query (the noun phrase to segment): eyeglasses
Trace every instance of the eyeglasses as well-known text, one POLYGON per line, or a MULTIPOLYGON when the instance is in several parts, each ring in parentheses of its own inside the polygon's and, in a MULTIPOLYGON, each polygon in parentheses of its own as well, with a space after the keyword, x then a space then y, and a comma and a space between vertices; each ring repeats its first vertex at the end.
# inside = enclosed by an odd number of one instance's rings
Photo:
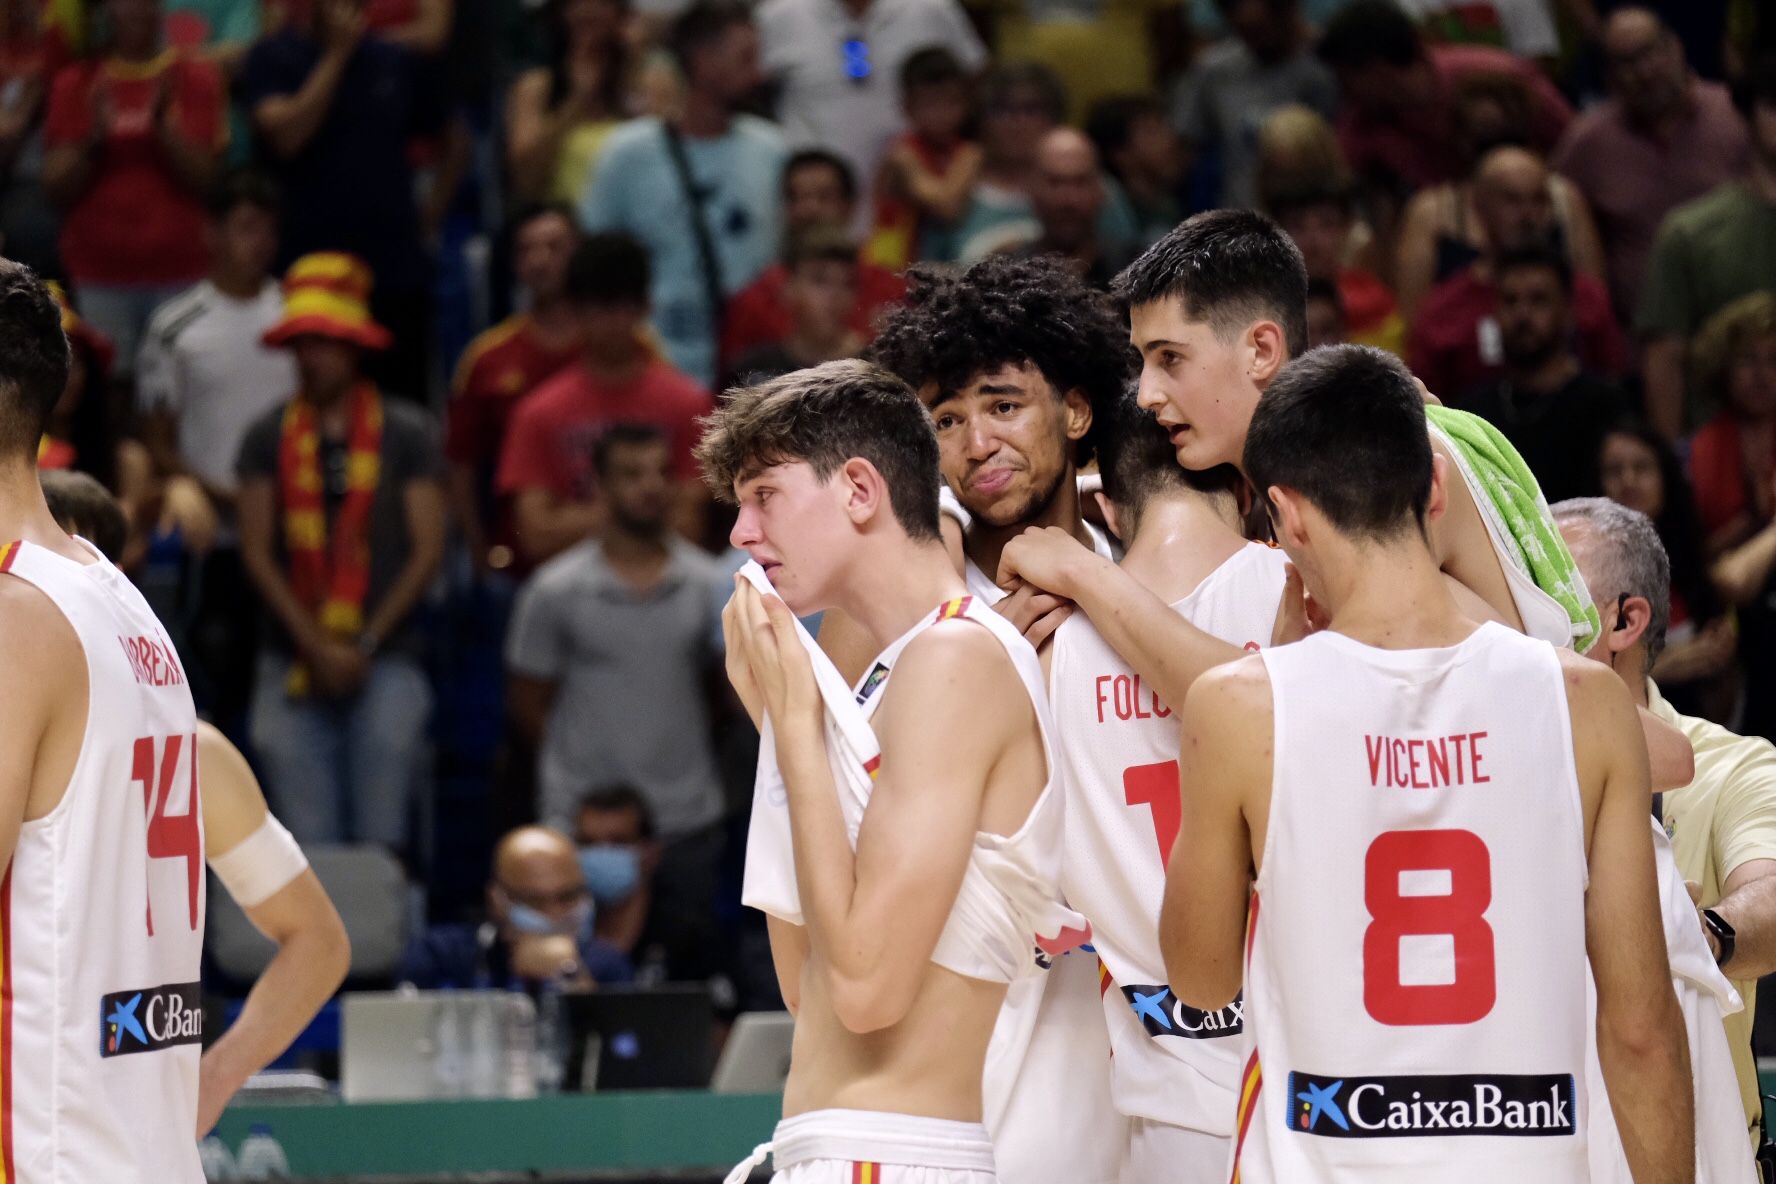
POLYGON ((588 896, 589 891, 583 883, 561 889, 553 893, 526 893, 517 891, 503 884, 499 885, 502 891, 513 901, 543 912, 571 908, 588 896))

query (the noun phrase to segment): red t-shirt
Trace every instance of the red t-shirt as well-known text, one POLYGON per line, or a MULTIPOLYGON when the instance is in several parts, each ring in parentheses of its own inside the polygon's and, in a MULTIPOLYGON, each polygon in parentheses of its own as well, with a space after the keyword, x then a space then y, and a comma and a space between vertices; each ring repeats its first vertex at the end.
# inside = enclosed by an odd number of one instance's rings
POLYGON ((48 149, 80 143, 91 130, 97 89, 105 91, 112 112, 102 157, 89 188, 65 215, 60 241, 62 260, 72 281, 105 284, 171 284, 196 281, 208 269, 204 199, 178 181, 160 147, 155 128, 155 107, 164 87, 175 127, 190 141, 218 149, 225 143, 226 125, 221 77, 212 64, 168 50, 149 63, 79 62, 62 69, 55 78, 46 111, 45 140, 48 149))
MULTIPOLYGON (((788 338, 793 327, 784 292, 788 277, 785 267, 776 263, 763 272, 754 282, 730 299, 724 318, 721 351, 724 366, 730 365, 743 354, 761 346, 776 344, 788 338)), ((902 302, 907 286, 902 276, 874 264, 860 262, 857 274, 857 300, 847 324, 867 340, 874 338, 878 315, 884 307, 902 302)))
POLYGON ((1690 446, 1689 467, 1698 511, 1705 533, 1712 534, 1744 514, 1750 514, 1754 523, 1761 523, 1762 515, 1746 477, 1738 421, 1731 413, 1722 411, 1696 432, 1690 446))
MULTIPOLYGON (((1496 292, 1489 278, 1483 278, 1472 265, 1433 288, 1417 312, 1408 340, 1408 361, 1415 375, 1435 394, 1459 407, 1462 395, 1500 375, 1503 369, 1497 341, 1496 292)), ((1578 274, 1573 277, 1572 307, 1575 349, 1585 369, 1594 374, 1617 377, 1626 373, 1630 364, 1629 347, 1614 316, 1607 288, 1593 276, 1578 274)))
POLYGON ((1340 119, 1338 133, 1348 163, 1358 174, 1388 173, 1415 189, 1457 179, 1462 165, 1454 121, 1453 90, 1465 78, 1498 74, 1520 80, 1528 95, 1530 145, 1545 156, 1551 152, 1573 114, 1570 106, 1552 82, 1532 63, 1501 49, 1474 45, 1432 45, 1426 49, 1439 81, 1439 100, 1396 122, 1380 123, 1350 109, 1340 119))
POLYGON ((482 333, 471 342, 459 361, 446 418, 445 455, 455 463, 478 466, 499 460, 512 414, 519 402, 545 380, 574 362, 578 355, 577 341, 560 348, 549 348, 538 338, 528 315, 516 315, 482 333))
POLYGON ((562 500, 585 501, 597 492, 592 457, 593 444, 611 427, 624 421, 651 424, 665 432, 671 444, 673 476, 679 480, 695 480, 698 469, 692 452, 700 434, 696 419, 713 409, 710 394, 692 379, 661 361, 651 361, 635 380, 619 386, 594 381, 580 365, 566 369, 541 385, 515 409, 502 452, 496 485, 499 494, 512 495, 527 489, 545 489, 562 500))

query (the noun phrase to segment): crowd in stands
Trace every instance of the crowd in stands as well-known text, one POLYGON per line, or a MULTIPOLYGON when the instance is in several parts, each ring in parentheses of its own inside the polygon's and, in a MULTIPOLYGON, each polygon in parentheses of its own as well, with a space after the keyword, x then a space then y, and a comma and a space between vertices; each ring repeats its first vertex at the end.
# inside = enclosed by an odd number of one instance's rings
POLYGON ((278 813, 304 844, 377 843, 399 855, 417 888, 411 981, 465 985, 565 964, 591 980, 722 978, 743 1006, 770 1006, 776 986, 736 887, 757 740, 723 681, 719 613, 741 559, 692 459, 700 421, 725 389, 867 350, 881 311, 904 298, 906 267, 1050 253, 1098 287, 1189 213, 1222 205, 1264 210, 1298 243, 1308 267, 1312 343, 1365 342, 1398 352, 1445 403, 1481 412, 1518 446, 1553 500, 1603 494, 1651 516, 1672 559, 1671 635, 1653 673, 1672 704, 1753 734, 1776 734, 1776 17, 1757 0, 998 0, 0 0, 0 250, 58 280, 77 365, 42 448, 43 467, 88 472, 120 498, 128 520, 121 556, 185 654, 201 710, 248 752, 278 813))

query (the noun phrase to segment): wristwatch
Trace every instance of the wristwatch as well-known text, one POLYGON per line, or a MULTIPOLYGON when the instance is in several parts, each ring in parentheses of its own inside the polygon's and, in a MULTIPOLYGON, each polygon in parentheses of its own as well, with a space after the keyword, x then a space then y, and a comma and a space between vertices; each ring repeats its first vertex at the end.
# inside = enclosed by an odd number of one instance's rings
POLYGON ((1719 946, 1719 953, 1716 959, 1717 966, 1723 966, 1733 958, 1736 934, 1734 929, 1715 909, 1702 909, 1701 915, 1705 924, 1719 946))

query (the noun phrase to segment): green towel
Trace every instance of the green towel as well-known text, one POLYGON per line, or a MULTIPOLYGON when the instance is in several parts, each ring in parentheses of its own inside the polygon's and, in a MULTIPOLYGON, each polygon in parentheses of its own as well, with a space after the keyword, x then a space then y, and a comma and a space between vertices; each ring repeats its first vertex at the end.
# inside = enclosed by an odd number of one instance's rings
POLYGON ((1535 477, 1513 445, 1492 424, 1470 413, 1438 405, 1426 406, 1427 419, 1459 455, 1466 478, 1500 548, 1501 562, 1513 565, 1565 611, 1571 623, 1571 646, 1583 654, 1602 632, 1599 615, 1573 559, 1553 521, 1535 477))

